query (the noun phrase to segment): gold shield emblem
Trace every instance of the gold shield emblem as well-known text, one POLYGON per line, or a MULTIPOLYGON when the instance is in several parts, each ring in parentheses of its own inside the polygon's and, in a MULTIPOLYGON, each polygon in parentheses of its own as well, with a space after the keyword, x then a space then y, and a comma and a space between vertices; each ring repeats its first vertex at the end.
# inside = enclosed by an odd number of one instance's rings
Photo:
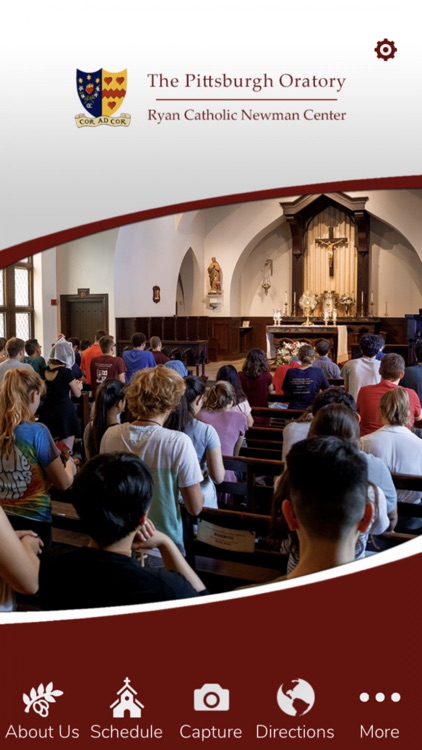
POLYGON ((102 69, 102 115, 109 116, 114 115, 120 107, 126 94, 127 86, 127 69, 119 72, 110 72, 102 69))

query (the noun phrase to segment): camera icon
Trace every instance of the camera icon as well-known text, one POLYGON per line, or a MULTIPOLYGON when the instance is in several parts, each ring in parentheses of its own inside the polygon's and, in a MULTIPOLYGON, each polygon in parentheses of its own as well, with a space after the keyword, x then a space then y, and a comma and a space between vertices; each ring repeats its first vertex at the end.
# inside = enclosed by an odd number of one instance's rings
POLYGON ((223 689, 219 684, 205 684, 200 688, 194 690, 194 711, 229 711, 229 698, 230 694, 228 689, 223 689))

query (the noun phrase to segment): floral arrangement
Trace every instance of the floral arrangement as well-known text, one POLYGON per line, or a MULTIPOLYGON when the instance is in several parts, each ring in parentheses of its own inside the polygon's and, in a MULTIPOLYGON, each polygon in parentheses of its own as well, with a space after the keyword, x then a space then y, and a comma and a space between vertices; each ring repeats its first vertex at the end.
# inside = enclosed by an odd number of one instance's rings
POLYGON ((354 294, 345 293, 340 296, 339 300, 339 304, 343 305, 344 306, 350 306, 354 305, 356 301, 353 295, 354 294))
POLYGON ((312 311, 314 311, 318 304, 320 300, 318 293, 311 291, 305 291, 302 295, 299 300, 299 305, 303 311, 308 308, 312 311))
POLYGON ((275 361, 275 365, 278 366, 285 364, 289 364, 293 357, 297 356, 299 350, 301 346, 308 343, 308 342, 292 340, 293 341, 284 341, 282 345, 277 349, 276 354, 275 361))

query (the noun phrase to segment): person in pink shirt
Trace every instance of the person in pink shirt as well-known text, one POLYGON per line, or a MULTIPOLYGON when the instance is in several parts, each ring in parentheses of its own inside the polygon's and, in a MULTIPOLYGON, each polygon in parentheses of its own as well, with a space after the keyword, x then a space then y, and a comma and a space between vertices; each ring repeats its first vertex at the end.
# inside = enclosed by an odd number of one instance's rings
MULTIPOLYGON (((399 381, 403 376, 405 368, 405 363, 403 358, 398 354, 395 353, 385 354, 380 364, 380 368, 381 382, 377 384, 364 386, 360 389, 357 400, 357 408, 361 418, 360 424, 362 437, 374 432, 383 426, 382 418, 380 408, 380 402, 383 395, 392 390, 398 388, 399 381)), ((410 408, 410 413, 409 420, 406 426, 411 428, 415 422, 422 420, 422 407, 417 393, 412 389, 405 388, 409 396, 410 408)))
MULTIPOLYGON (((204 407, 196 416, 197 419, 207 424, 211 424, 217 432, 220 438, 222 454, 229 456, 237 456, 242 445, 244 436, 248 426, 246 415, 240 412, 236 412, 232 410, 235 400, 235 392, 233 386, 226 381, 218 381, 209 389, 204 407)), ((228 476, 230 472, 226 472, 226 481, 232 481, 228 476)))
MULTIPOLYGON (((218 381, 209 389, 204 407, 196 414, 196 419, 215 428, 221 443, 221 451, 223 456, 237 456, 243 443, 244 436, 248 426, 246 415, 240 412, 235 412, 232 408, 235 403, 235 389, 228 381, 218 381)), ((217 496, 219 505, 233 505, 233 500, 230 494, 218 492, 217 496)), ((237 482, 235 473, 228 469, 224 476, 224 482, 237 482)))

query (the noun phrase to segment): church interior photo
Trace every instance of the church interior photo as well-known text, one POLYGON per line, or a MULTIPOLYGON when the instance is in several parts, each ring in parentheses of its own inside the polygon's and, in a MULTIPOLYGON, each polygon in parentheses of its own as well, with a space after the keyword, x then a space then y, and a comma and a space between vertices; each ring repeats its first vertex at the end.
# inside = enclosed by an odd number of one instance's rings
MULTIPOLYGON (((291 361, 277 361, 282 346, 305 344, 314 359, 314 347, 321 338, 330 345, 332 359, 340 368, 365 354, 358 346, 364 334, 384 344, 377 353, 413 365, 422 326, 422 189, 384 189, 380 190, 305 194, 219 206, 128 224, 57 246, 23 259, 0 272, 0 338, 36 339, 46 360, 59 335, 94 342, 106 358, 110 352, 120 358, 158 337, 168 358, 182 361, 190 374, 203 377, 204 390, 214 386, 220 366, 232 363, 239 374, 249 351, 262 353, 269 384, 277 366, 291 361), (97 342, 111 339, 101 351, 97 342), (135 338, 144 333, 144 344, 135 338)), ((221 467, 214 480, 215 506, 203 509, 197 522, 192 497, 187 493, 187 513, 183 513, 183 544, 177 546, 212 593, 243 585, 268 582, 286 571, 280 550, 267 546, 269 534, 283 519, 274 516, 274 487, 284 468, 283 441, 290 423, 303 420, 305 405, 296 405, 281 391, 267 385, 262 402, 251 403, 233 451, 220 454, 221 467)), ((422 498, 422 469, 412 467, 404 473, 390 468, 385 486, 380 482, 385 504, 384 538, 373 547, 372 553, 410 539, 422 529, 422 513, 407 502, 396 503, 397 493, 410 491, 422 498)), ((87 542, 85 530, 66 493, 59 491, 70 484, 62 478, 53 491, 53 543, 71 548, 87 542)), ((144 429, 152 424, 162 429, 165 421, 144 413, 141 398, 139 410, 121 418, 125 401, 122 394, 111 423, 106 421, 102 439, 129 423, 144 429)), ((89 380, 83 381, 83 357, 79 393, 70 387, 83 432, 96 416, 89 380)), ((414 408, 413 448, 419 457, 421 407, 414 408)), ((321 381, 320 395, 331 386, 348 386, 339 373, 321 381)), ((83 441, 75 441, 75 450, 84 464, 83 441)), ((394 373, 385 377, 396 389, 399 379, 394 373)), ((313 416, 309 400, 305 438, 313 416)), ((241 407, 232 395, 226 409, 241 407)), ((377 368, 375 380, 366 380, 366 388, 380 382, 377 368)), ((399 429, 407 430, 408 410, 399 429)), ((50 358, 61 367, 66 359, 50 358)), ((311 366, 299 358, 298 368, 311 366)), ((122 390, 125 379, 124 370, 119 375, 122 390)), ((131 388, 126 377, 125 396, 131 388)), ((198 478, 190 484, 199 487, 198 478)))
POLYGON ((274 315, 281 315, 281 323, 300 324, 307 320, 299 302, 305 290, 319 296, 319 305, 311 311, 312 319, 324 320, 324 295, 336 309, 337 322, 348 326, 348 353, 363 329, 386 332, 386 344, 407 344, 406 314, 418 314, 422 296, 422 190, 393 190, 324 194, 251 202, 200 210, 132 224, 91 236, 45 251, 33 258, 33 313, 22 332, 22 338, 37 337, 47 351, 59 331, 69 335, 91 338, 99 326, 115 336, 120 351, 136 329, 169 341, 207 340, 208 362, 241 358, 250 347, 266 348, 266 327, 274 324, 274 315), (208 268, 214 257, 219 267, 219 290, 211 290, 208 268), (340 300, 350 299, 350 304, 341 304, 340 300))

